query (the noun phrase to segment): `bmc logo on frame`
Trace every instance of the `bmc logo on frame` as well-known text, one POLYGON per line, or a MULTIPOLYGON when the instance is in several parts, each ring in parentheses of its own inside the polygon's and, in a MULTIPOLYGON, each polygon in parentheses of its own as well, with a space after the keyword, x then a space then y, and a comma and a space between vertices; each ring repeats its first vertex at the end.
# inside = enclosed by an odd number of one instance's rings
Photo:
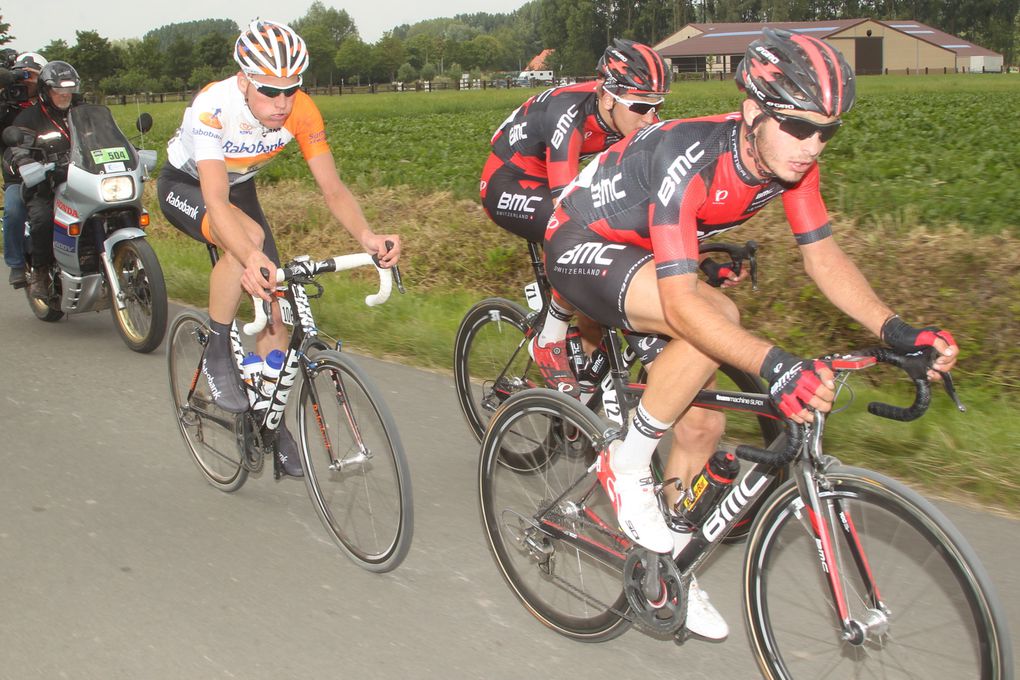
POLYGON ((587 264, 610 265, 614 262, 608 255, 614 250, 624 250, 626 246, 618 244, 606 244, 598 242, 588 242, 577 245, 563 253, 557 260, 557 264, 566 265, 583 265, 587 264))
POLYGON ((500 210, 507 210, 515 212, 534 213, 536 209, 531 206, 535 203, 539 203, 544 199, 540 196, 532 196, 532 197, 505 192, 500 195, 497 207, 500 210))

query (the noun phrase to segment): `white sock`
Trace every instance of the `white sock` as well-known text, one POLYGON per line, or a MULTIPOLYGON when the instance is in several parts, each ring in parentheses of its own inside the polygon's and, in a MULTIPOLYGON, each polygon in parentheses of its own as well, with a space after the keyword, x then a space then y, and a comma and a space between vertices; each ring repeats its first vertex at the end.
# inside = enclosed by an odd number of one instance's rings
POLYGON ((642 472, 648 470, 655 449, 659 441, 665 432, 671 425, 657 420, 648 413, 640 402, 632 419, 631 425, 622 444, 614 451, 611 463, 615 472, 642 472))
POLYGON ((538 337, 537 343, 539 347, 544 347, 551 343, 565 340, 570 320, 573 314, 561 307, 554 298, 551 302, 541 331, 538 337))

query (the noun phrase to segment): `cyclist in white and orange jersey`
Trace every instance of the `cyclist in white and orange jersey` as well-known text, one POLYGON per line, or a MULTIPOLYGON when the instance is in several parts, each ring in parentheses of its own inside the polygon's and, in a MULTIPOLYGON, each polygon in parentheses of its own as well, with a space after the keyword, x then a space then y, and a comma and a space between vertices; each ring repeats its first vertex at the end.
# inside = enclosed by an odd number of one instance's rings
MULTIPOLYGON (((217 405, 230 412, 241 413, 249 406, 231 355, 229 329, 244 291, 269 302, 280 260, 273 235, 258 200, 253 176, 295 138, 331 213, 369 253, 378 255, 382 267, 396 264, 400 253, 400 238, 394 234, 376 235, 370 228, 357 201, 339 177, 327 142, 322 116, 311 98, 300 89, 309 54, 303 39, 289 27, 278 22, 256 19, 239 35, 233 54, 241 70, 234 76, 205 86, 185 111, 182 124, 168 145, 168 160, 160 174, 157 187, 163 213, 174 226, 199 241, 217 246, 222 253, 210 276, 209 312, 213 334, 202 367, 217 405)), ((256 338, 258 354, 286 348, 287 336, 280 323, 273 323, 256 338)), ((293 436, 283 427, 280 434, 280 457, 287 474, 302 475, 293 436)), ((274 304, 272 313, 275 321, 280 321, 280 311, 274 304)))

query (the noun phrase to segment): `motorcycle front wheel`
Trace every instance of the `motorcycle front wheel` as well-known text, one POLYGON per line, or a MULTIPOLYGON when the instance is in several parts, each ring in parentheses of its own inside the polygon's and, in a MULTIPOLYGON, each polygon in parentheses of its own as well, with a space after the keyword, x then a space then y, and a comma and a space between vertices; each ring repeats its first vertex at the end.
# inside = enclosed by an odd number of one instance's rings
POLYGON ((51 273, 51 282, 48 299, 43 299, 35 298, 29 293, 30 287, 26 285, 25 290, 28 303, 34 315, 40 320, 46 322, 54 322, 63 318, 64 314, 60 309, 60 303, 59 302, 61 295, 59 272, 54 268, 51 273))
POLYGON ((113 254, 113 270, 117 277, 124 304, 123 308, 119 307, 117 299, 111 296, 111 309, 119 334, 131 350, 141 353, 148 353, 157 348, 162 341, 167 327, 168 307, 164 277, 158 259, 150 244, 144 239, 137 238, 120 242, 115 247, 113 254))

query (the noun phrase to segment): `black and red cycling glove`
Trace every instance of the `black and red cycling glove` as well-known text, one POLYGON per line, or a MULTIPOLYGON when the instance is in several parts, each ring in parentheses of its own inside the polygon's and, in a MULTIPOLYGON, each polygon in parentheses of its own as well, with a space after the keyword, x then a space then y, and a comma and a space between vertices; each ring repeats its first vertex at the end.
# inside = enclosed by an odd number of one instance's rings
POLYGON ((707 256, 698 266, 706 276, 707 282, 711 287, 719 287, 729 279, 730 274, 740 275, 742 268, 742 263, 730 261, 724 263, 720 263, 707 256))
POLYGON ((758 373, 769 383, 769 391, 771 399, 785 416, 792 417, 804 409, 822 384, 822 379, 818 370, 826 365, 818 360, 803 359, 782 350, 775 346, 770 349, 758 373))
POLYGON ((933 346, 936 339, 940 338, 950 345, 956 345, 955 341, 949 332, 932 326, 921 328, 916 328, 903 321, 898 315, 893 315, 883 325, 880 332, 881 339, 894 349, 900 352, 910 352, 922 347, 933 346))

